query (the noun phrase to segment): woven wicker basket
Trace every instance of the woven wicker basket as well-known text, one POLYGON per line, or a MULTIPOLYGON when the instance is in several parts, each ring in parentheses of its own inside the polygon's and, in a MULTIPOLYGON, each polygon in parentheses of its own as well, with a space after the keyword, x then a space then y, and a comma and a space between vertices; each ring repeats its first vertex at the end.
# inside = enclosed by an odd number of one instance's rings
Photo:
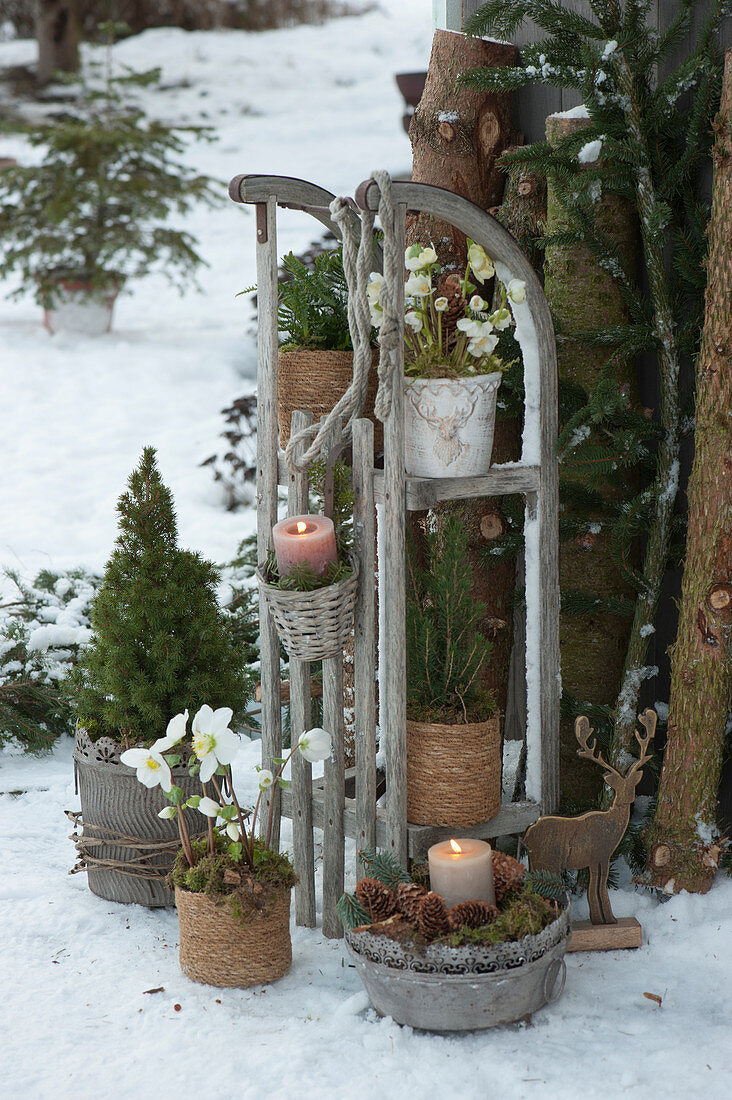
POLYGON ((180 938, 179 958, 182 971, 194 981, 215 986, 241 988, 273 981, 284 975, 291 966, 292 952, 290 933, 290 888, 284 889, 264 915, 243 923, 232 916, 226 904, 217 904, 217 900, 205 894, 195 893, 175 887, 175 902, 178 909, 180 938))
POLYGON ((484 722, 460 725, 449 725, 407 721, 407 816, 409 823, 469 827, 489 820, 497 814, 501 805, 501 750, 500 719, 496 717, 484 722))
POLYGON ((281 641, 291 658, 312 661, 332 658, 340 655, 352 629, 358 579, 358 561, 351 556, 352 574, 344 580, 310 592, 286 591, 278 589, 267 583, 264 564, 255 571, 257 579, 273 618, 281 641))
MULTIPOLYGON (((296 410, 311 411, 315 422, 330 412, 351 383, 353 371, 353 351, 329 351, 300 348, 279 351, 278 362, 278 414, 280 447, 284 449, 289 441, 292 413, 296 410)), ((378 350, 374 350, 366 402, 362 415, 375 423, 375 451, 383 448, 383 425, 374 417, 374 405, 378 384, 378 350)))

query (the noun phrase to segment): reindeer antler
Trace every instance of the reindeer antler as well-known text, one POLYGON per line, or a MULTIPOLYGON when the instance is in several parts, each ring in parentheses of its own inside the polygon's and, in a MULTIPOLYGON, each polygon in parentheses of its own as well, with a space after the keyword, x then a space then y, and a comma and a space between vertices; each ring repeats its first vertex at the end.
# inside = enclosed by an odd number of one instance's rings
POLYGON ((594 737, 590 743, 590 737, 594 732, 594 728, 590 726, 589 719, 585 716, 579 716, 575 722, 575 735, 581 747, 578 751, 578 756, 592 760, 605 766, 605 763, 597 749, 597 743, 594 737))
POLYGON ((636 727, 635 736, 640 748, 640 755, 637 761, 635 761, 630 770, 632 771, 640 769, 648 759, 650 755, 650 743, 655 736, 657 721, 657 713, 651 708, 647 708, 638 718, 639 723, 644 727, 645 734, 641 733, 636 727))

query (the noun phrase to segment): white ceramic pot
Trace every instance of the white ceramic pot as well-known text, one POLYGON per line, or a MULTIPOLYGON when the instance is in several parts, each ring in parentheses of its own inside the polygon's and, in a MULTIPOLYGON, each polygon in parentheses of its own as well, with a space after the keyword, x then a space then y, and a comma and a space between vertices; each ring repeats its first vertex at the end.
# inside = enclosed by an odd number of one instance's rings
POLYGON ((113 308, 117 293, 116 289, 102 293, 93 293, 88 283, 68 281, 60 284, 54 295, 53 307, 44 308, 44 325, 50 333, 70 332, 88 335, 100 335, 111 331, 113 308))
POLYGON ((408 475, 426 477, 460 477, 479 476, 488 472, 491 463, 497 392, 502 377, 500 371, 489 374, 447 379, 405 378, 405 462, 408 475))

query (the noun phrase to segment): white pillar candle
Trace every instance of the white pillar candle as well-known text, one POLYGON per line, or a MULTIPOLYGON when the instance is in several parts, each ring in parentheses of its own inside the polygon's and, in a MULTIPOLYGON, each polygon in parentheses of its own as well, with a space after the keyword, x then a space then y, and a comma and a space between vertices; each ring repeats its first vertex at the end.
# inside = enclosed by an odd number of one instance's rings
POLYGON ((477 900, 495 904, 492 864, 492 850, 489 844, 481 840, 470 838, 462 838, 438 843, 429 848, 428 857, 431 890, 443 896, 448 909, 461 902, 477 900))
POLYGON ((330 565, 337 562, 337 552, 333 520, 323 515, 300 515, 287 518, 277 523, 273 529, 273 542, 280 577, 285 577, 300 565, 307 565, 315 574, 322 575, 330 565))

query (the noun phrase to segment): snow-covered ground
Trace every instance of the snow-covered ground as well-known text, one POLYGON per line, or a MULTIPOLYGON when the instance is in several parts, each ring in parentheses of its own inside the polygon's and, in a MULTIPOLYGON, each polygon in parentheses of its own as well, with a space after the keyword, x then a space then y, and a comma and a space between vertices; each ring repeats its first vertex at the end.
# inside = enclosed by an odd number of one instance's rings
MULTIPOLYGON (((374 1016, 341 946, 313 930, 293 928, 294 962, 288 975, 270 987, 227 992, 192 984, 178 969, 176 913, 109 904, 91 894, 82 875, 68 876, 74 854, 63 809, 78 807, 67 741, 43 760, 0 753, 0 827, 4 859, 0 890, 0 1034, 0 1096, 16 1100, 188 1097, 328 1100, 431 1096, 460 1100, 536 1097, 729 1096, 732 1070, 728 1031, 732 1004, 732 882, 721 877, 707 898, 679 896, 662 905, 629 887, 611 894, 615 914, 639 917, 646 941, 640 951, 569 956, 567 987, 558 1004, 537 1014, 531 1025, 455 1037, 418 1033, 374 1016)), ((201 275, 202 294, 179 297, 157 278, 138 283, 118 302, 114 335, 93 339, 46 335, 33 301, 0 302, 0 371, 5 429, 0 436, 0 562, 30 576, 41 566, 102 568, 115 536, 114 504, 145 443, 157 445, 162 469, 176 496, 182 542, 221 562, 231 557, 240 538, 252 529, 253 514, 225 512, 209 471, 197 465, 217 448, 221 407, 254 386, 255 354, 247 305, 234 294, 254 281, 253 217, 224 198, 226 180, 241 171, 297 175, 347 194, 377 166, 399 173, 409 166, 409 143, 401 128, 402 105, 392 74, 426 67, 431 36, 429 0, 384 0, 380 10, 358 18, 260 35, 155 30, 118 46, 116 55, 134 66, 162 65, 166 92, 149 99, 149 109, 169 120, 206 122, 216 130, 214 144, 194 143, 187 154, 192 164, 222 180, 222 205, 188 220, 210 265, 201 275)), ((317 236, 317 225, 302 214, 281 218, 281 251, 302 248, 317 236)), ((244 742, 235 768, 243 796, 251 795, 258 745, 244 742)), ((0 67, 32 61, 33 43, 0 43, 0 67)), ((26 156, 21 139, 2 137, 0 153, 26 156)))

